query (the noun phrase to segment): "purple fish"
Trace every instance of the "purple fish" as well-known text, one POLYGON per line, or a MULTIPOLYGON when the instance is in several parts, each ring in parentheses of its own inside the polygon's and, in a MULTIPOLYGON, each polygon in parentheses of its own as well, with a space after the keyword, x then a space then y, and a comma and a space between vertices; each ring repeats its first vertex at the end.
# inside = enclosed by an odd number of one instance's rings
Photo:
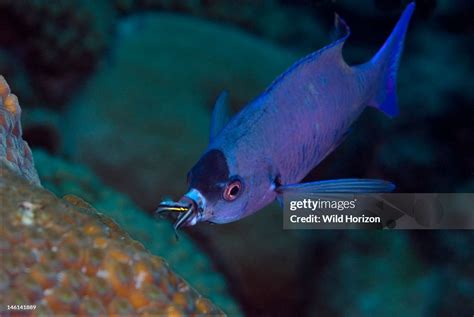
POLYGON ((227 92, 222 93, 218 98, 212 116, 210 143, 200 159, 188 174, 189 191, 177 202, 163 201, 156 212, 171 211, 180 212, 175 224, 175 229, 205 221, 216 223, 226 223, 238 220, 256 212, 276 199, 280 200, 285 192, 306 192, 310 193, 331 192, 385 192, 394 190, 394 185, 388 181, 368 179, 344 179, 299 183, 308 173, 341 143, 350 126, 368 105, 379 109, 391 118, 398 114, 396 91, 396 75, 405 35, 415 4, 411 3, 407 7, 388 39, 376 55, 367 63, 355 66, 346 65, 341 53, 343 45, 351 32, 343 20, 336 16, 336 29, 342 36, 331 44, 299 60, 280 76, 259 96, 231 119, 227 121, 227 92))

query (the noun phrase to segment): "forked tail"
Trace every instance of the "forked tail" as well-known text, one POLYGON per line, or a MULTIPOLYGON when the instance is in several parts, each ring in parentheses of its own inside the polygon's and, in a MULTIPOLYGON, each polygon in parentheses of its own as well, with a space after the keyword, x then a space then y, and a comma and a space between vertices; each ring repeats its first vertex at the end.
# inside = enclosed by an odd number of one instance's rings
POLYGON ((412 2, 407 6, 397 24, 388 38, 382 47, 372 59, 367 64, 361 65, 366 72, 367 80, 374 89, 371 93, 371 97, 368 104, 384 112, 387 116, 392 117, 396 116, 399 112, 397 100, 396 87, 396 80, 398 67, 403 48, 404 40, 409 22, 415 8, 415 3, 412 2))

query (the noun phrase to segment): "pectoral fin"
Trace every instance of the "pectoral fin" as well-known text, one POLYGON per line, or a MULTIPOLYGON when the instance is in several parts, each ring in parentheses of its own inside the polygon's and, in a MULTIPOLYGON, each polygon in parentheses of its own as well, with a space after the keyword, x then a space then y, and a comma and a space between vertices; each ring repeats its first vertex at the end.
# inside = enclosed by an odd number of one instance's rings
POLYGON ((228 102, 228 95, 229 95, 227 91, 222 91, 218 97, 215 103, 211 118, 210 137, 210 142, 216 137, 227 123, 229 121, 230 115, 229 107, 228 102))
POLYGON ((276 189, 279 194, 294 193, 373 193, 390 192, 395 189, 395 185, 392 183, 387 181, 374 179, 339 179, 335 180, 328 180, 305 183, 282 185, 276 189))

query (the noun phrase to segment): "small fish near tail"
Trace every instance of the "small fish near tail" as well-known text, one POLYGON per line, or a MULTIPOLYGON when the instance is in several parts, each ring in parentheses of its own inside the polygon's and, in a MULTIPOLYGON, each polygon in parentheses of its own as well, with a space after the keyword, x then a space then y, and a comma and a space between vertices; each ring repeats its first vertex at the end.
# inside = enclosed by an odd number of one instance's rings
POLYGON ((399 111, 398 107, 396 89, 396 80, 399 63, 403 48, 404 40, 408 25, 415 8, 415 3, 413 2, 407 6, 394 29, 382 47, 372 59, 367 63, 360 66, 369 85, 375 87, 375 91, 372 92, 368 104, 380 110, 390 117, 394 117, 398 115, 399 111))

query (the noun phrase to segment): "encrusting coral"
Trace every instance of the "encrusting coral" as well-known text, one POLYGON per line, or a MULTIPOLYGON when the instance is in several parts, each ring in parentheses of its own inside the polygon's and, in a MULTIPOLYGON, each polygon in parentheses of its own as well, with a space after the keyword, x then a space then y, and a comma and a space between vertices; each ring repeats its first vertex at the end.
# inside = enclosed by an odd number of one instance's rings
POLYGON ((2 202, 0 209, 2 224, 0 229, 2 262, 0 270, 0 289, 5 295, 0 298, 1 313, 8 312, 7 305, 35 304, 37 309, 29 311, 34 315, 53 315, 70 313, 88 315, 106 314, 131 315, 141 314, 150 316, 158 314, 178 316, 194 313, 201 314, 209 313, 223 315, 221 311, 208 300, 202 297, 181 278, 171 271, 163 259, 152 255, 139 243, 133 240, 109 218, 102 215, 74 196, 62 201, 39 187, 30 185, 5 166, 0 166, 0 198, 2 202))
POLYGON ((40 182, 33 162, 31 151, 28 145, 22 138, 22 130, 20 121, 21 111, 16 95, 10 93, 10 89, 3 76, 0 75, 0 160, 7 164, 15 171, 21 175, 30 182, 39 186, 40 182))
POLYGON ((0 216, 2 220, 0 230, 1 252, 0 289, 5 296, 0 297, 0 313, 26 308, 17 305, 36 305, 35 309, 25 311, 31 315, 76 314, 91 315, 104 314, 133 315, 140 314, 146 316, 160 314, 177 316, 193 314, 208 314, 223 315, 222 311, 202 296, 171 270, 163 259, 150 254, 143 245, 132 239, 111 219, 99 213, 77 196, 68 196, 63 201, 40 187, 28 145, 21 139, 20 108, 16 97, 11 94, 2 76, 0 83, 1 102, 0 107, 2 118, 0 122, 2 141, 0 145, 0 216), (28 160, 26 164, 23 154, 27 155, 28 160))
POLYGON ((163 219, 158 221, 147 214, 137 206, 126 196, 105 185, 89 168, 83 165, 70 163, 61 158, 50 155, 44 151, 35 149, 33 153, 35 160, 35 165, 44 187, 60 197, 70 194, 78 196, 90 203, 100 212, 113 219, 134 239, 140 242, 152 253, 165 258, 174 271, 191 284, 199 293, 208 298, 230 315, 237 316, 242 314, 236 302, 229 293, 227 283, 221 273, 217 272, 208 256, 198 248, 185 232, 181 232, 179 241, 176 240, 171 224, 163 219))

